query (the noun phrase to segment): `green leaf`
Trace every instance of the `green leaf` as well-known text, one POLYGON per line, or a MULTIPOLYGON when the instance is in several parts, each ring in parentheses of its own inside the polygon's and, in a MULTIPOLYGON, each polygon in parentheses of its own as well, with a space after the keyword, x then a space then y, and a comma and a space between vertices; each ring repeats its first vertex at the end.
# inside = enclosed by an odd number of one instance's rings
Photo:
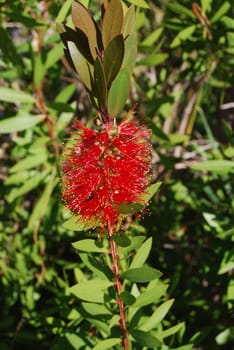
POLYGON ((93 350, 102 350, 113 349, 114 346, 120 344, 121 344, 121 339, 119 338, 112 338, 104 340, 99 343, 94 347, 93 346, 93 350))
POLYGON ((40 154, 38 154, 35 158, 35 155, 31 156, 29 156, 26 158, 21 160, 12 167, 11 166, 10 172, 17 172, 22 171, 36 167, 46 162, 47 158, 47 154, 44 152, 40 154))
POLYGON ((136 33, 132 33, 134 34, 131 34, 126 38, 124 43, 125 47, 125 52, 123 61, 122 66, 122 68, 126 67, 129 71, 129 74, 131 74, 135 66, 136 59, 137 55, 137 37, 136 33))
POLYGON ((124 291, 126 292, 122 292, 121 295, 121 297, 124 303, 124 305, 132 305, 136 300, 136 299, 131 293, 124 291))
POLYGON ((234 170, 234 161, 226 160, 208 160, 191 166, 192 169, 195 170, 204 171, 208 171, 218 173, 224 173, 233 172, 234 170))
MULTIPOLYGON (((49 203, 53 189, 57 183, 58 179, 55 179, 56 170, 55 166, 52 170, 51 174, 41 196, 34 207, 28 223, 28 229, 30 230, 34 230, 38 228, 39 228, 40 222, 43 218, 48 208, 49 203)), ((39 156, 35 157, 36 158, 39 156)))
POLYGON ((147 1, 143 0, 127 0, 134 5, 136 5, 136 6, 149 9, 150 8, 148 4, 147 5, 147 1))
POLYGON ((160 27, 155 30, 142 41, 141 44, 142 47, 148 46, 152 46, 159 38, 163 32, 164 28, 162 27, 160 27))
POLYGON ((48 69, 56 63, 62 57, 64 53, 63 46, 64 45, 61 44, 57 45, 50 50, 47 55, 45 64, 45 68, 48 69))
POLYGON ((231 6, 231 4, 227 1, 225 1, 219 8, 214 15, 210 20, 210 21, 212 24, 216 22, 227 13, 231 6))
POLYGON ((135 30, 135 23, 136 19, 135 10, 134 6, 130 6, 127 11, 124 17, 122 28, 122 32, 125 39, 128 35, 129 35, 133 34, 135 30))
POLYGON ((167 329, 166 330, 157 332, 157 336, 160 340, 168 337, 171 336, 180 331, 183 329, 185 329, 185 323, 183 322, 182 322, 178 323, 178 324, 167 329))
POLYGON ((79 2, 74 1, 72 5, 72 19, 75 27, 81 30, 87 36, 91 53, 94 60, 97 56, 97 51, 98 47, 97 42, 97 37, 96 28, 92 17, 87 9, 79 2))
POLYGON ((124 55, 124 40, 122 34, 116 36, 108 45, 104 55, 103 64, 105 74, 107 83, 107 85, 110 85, 117 75, 121 67, 124 55))
POLYGON ((71 5, 73 1, 74 0, 66 0, 63 4, 57 16, 56 21, 57 22, 62 23, 60 22, 64 22, 64 20, 65 20, 68 13, 71 7, 71 5))
POLYGON ((25 116, 20 116, 8 118, 5 119, 0 121, 0 134, 16 132, 22 131, 31 128, 36 125, 43 121, 46 117, 43 115, 34 115, 36 116, 28 115, 23 115, 25 116))
POLYGON ((73 294, 78 298, 89 302, 99 303, 103 303, 104 301, 104 292, 102 291, 112 286, 113 286, 113 282, 105 281, 106 280, 101 280, 95 279, 97 280, 92 280, 85 282, 77 284, 68 289, 73 294))
POLYGON ((85 239, 83 240, 82 240, 72 243, 72 246, 79 251, 81 251, 89 253, 108 253, 108 249, 107 248, 100 245, 100 242, 90 239, 85 239))
POLYGON ((109 309, 104 305, 97 304, 95 303, 90 303, 84 302, 83 301, 82 306, 86 312, 93 316, 99 316, 100 318, 100 315, 106 315, 111 316, 111 313, 109 309))
POLYGON ((157 54, 153 54, 137 62, 137 65, 154 66, 160 65, 162 63, 168 58, 168 54, 166 53, 159 53, 157 54))
POLYGON ((22 91, 9 88, 1 87, 0 88, 0 101, 1 101, 18 104, 19 103, 34 103, 35 101, 35 97, 29 94, 22 91))
POLYGON ((121 247, 127 247, 131 244, 131 240, 124 234, 120 233, 121 234, 116 234, 112 237, 113 239, 116 243, 118 245, 121 247))
POLYGON ((104 70, 103 65, 99 57, 97 57, 94 64, 94 72, 93 91, 96 95, 98 102, 99 109, 106 110, 107 96, 107 83, 105 74, 104 70))
POLYGON ((120 34, 121 34, 121 32, 123 21, 123 10, 122 5, 120 0, 111 0, 109 4, 108 5, 103 18, 102 29, 102 35, 104 47, 106 49, 108 45, 114 37, 120 34))
POLYGON ((159 189, 162 184, 162 182, 158 182, 150 186, 145 190, 145 194, 140 198, 146 202, 148 202, 156 193, 159 189))
POLYGON ((145 241, 140 248, 136 253, 129 268, 132 269, 142 267, 147 259, 149 255, 152 245, 152 239, 151 237, 145 241))
POLYGON ((157 308, 154 312, 144 323, 140 328, 142 330, 146 332, 147 332, 156 327, 164 318, 168 312, 174 302, 174 299, 172 299, 167 301, 158 307, 157 308))
POLYGON ((125 202, 127 203, 122 203, 117 206, 116 208, 119 214, 124 215, 132 215, 140 211, 144 208, 144 204, 138 203, 129 203, 125 202))
POLYGON ((186 17, 190 17, 194 19, 195 19, 195 16, 191 10, 184 6, 176 2, 169 2, 167 5, 168 8, 177 14, 181 16, 182 14, 186 16, 186 17))
POLYGON ((108 110, 109 116, 113 118, 117 116, 122 110, 123 109, 129 94, 130 86, 130 75, 128 70, 126 67, 121 69, 119 73, 113 82, 108 96, 108 110))
POLYGON ((162 345, 161 341, 155 337, 150 334, 138 329, 130 329, 130 332, 131 334, 139 345, 144 346, 148 348, 154 348, 162 345))
POLYGON ((76 89, 76 84, 69 84, 62 90, 60 92, 56 97, 55 100, 56 103, 67 103, 74 93, 76 89))
POLYGON ((72 216, 72 217, 63 223, 62 225, 65 229, 73 231, 77 231, 81 232, 84 231, 89 230, 96 227, 98 224, 95 219, 90 219, 89 221, 85 221, 81 218, 83 217, 76 216, 72 216))
POLYGON ((136 308, 151 304, 151 303, 155 303, 160 297, 164 295, 168 287, 168 285, 160 284, 158 286, 145 291, 137 297, 136 301, 135 302, 132 306, 134 308, 136 308))
POLYGON ((190 26, 185 28, 178 33, 172 42, 170 46, 172 48, 174 48, 178 46, 184 41, 188 39, 189 39, 196 29, 196 25, 192 25, 190 26))
POLYGON ((68 41, 67 46, 68 44, 68 49, 73 63, 78 75, 79 75, 81 79, 85 85, 90 91, 91 89, 91 77, 92 67, 80 52, 77 48, 75 43, 71 41, 68 41))
POLYGON ((153 268, 146 266, 143 267, 130 269, 123 273, 122 278, 134 282, 144 283, 159 278, 162 274, 161 272, 153 268))
POLYGON ((14 201, 17 198, 31 191, 35 188, 37 188, 45 176, 45 172, 41 174, 39 173, 35 174, 32 178, 27 178, 27 182, 26 180, 25 183, 18 188, 13 188, 11 192, 9 194, 7 198, 10 203, 14 201))

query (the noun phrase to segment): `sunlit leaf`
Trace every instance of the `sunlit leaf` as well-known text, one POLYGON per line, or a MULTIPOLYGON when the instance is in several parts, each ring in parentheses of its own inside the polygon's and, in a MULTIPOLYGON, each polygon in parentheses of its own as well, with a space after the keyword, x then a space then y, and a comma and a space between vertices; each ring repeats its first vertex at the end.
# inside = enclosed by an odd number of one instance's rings
POLYGON ((123 36, 126 37, 131 34, 134 33, 135 29, 135 23, 136 19, 135 10, 134 6, 130 6, 126 13, 124 17, 122 29, 123 36))
POLYGON ((92 252, 99 253, 107 253, 108 251, 108 249, 107 248, 100 245, 100 242, 97 241, 92 239, 85 239, 83 240, 82 240, 72 243, 73 247, 79 251, 87 252, 88 253, 92 252))
POLYGON ((146 8, 147 8, 148 10, 149 6, 146 0, 127 0, 134 5, 135 5, 139 7, 146 8))
POLYGON ((0 120, 0 134, 15 132, 22 131, 32 127, 38 124, 44 120, 45 119, 45 115, 34 115, 36 116, 28 115, 24 115, 26 116, 22 116, 7 118, 3 120, 0 120))
POLYGON ((13 103, 31 103, 35 102, 35 98, 34 96, 29 94, 22 91, 4 87, 0 87, 0 101, 8 102, 13 103))
POLYGON ((147 259, 149 255, 151 249, 152 243, 152 238, 149 238, 144 242, 140 248, 136 253, 129 268, 132 269, 142 267, 145 262, 147 259))
POLYGON ((68 289, 73 294, 78 298, 86 301, 99 303, 103 303, 104 299, 104 290, 110 287, 111 286, 113 286, 113 282, 110 282, 105 280, 101 280, 95 279, 97 280, 92 280, 85 282, 77 284, 68 289))
POLYGON ((164 318, 170 309, 173 303, 174 303, 174 299, 172 299, 165 302, 158 307, 157 308, 153 313, 145 322, 140 328, 142 330, 146 332, 147 332, 156 327, 164 318))
POLYGON ((119 338, 108 338, 110 339, 103 340, 94 347, 93 346, 93 350, 102 350, 113 349, 114 346, 120 344, 121 344, 121 339, 119 338))

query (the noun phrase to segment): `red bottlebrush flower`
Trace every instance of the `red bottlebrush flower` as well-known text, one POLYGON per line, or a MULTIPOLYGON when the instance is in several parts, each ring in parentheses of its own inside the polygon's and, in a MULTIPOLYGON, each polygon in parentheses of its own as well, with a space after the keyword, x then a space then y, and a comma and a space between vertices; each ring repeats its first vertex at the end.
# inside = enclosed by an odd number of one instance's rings
POLYGON ((65 149, 62 164, 62 193, 63 199, 66 205, 74 214, 79 215, 84 222, 94 221, 96 226, 107 227, 113 231, 115 230, 116 224, 121 216, 117 208, 122 204, 137 203, 142 203, 141 197, 145 192, 150 180, 151 152, 151 147, 149 141, 150 131, 143 125, 138 126, 135 122, 124 121, 118 126, 109 123, 105 124, 102 131, 96 131, 85 127, 78 122, 73 127, 76 131, 72 145, 65 149))

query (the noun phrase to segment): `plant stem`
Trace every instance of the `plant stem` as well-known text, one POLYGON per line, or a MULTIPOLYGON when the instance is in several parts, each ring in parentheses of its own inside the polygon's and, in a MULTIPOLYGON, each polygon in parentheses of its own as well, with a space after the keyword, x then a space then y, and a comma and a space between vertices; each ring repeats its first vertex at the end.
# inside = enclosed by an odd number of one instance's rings
POLYGON ((126 325, 125 313, 124 304, 121 295, 121 291, 122 287, 119 275, 118 256, 116 245, 116 244, 112 237, 112 230, 109 230, 108 234, 110 243, 110 248, 112 257, 113 267, 113 271, 115 278, 115 284, 117 292, 117 302, 119 307, 120 321, 120 325, 122 332, 122 342, 124 350, 129 350, 128 331, 126 325))

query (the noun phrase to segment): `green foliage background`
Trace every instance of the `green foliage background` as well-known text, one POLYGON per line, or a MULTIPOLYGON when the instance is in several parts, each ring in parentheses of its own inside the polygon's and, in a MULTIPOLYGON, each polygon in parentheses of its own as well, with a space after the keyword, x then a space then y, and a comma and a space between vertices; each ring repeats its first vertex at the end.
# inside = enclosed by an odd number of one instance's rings
MULTIPOLYGON (((170 337, 167 343, 169 349, 230 349, 234 337, 232 320, 234 292, 233 270, 234 196, 233 184, 234 162, 234 140, 233 136, 234 114, 234 73, 234 12, 232 0, 202 0, 199 4, 207 17, 192 12, 191 1, 154 1, 131 1, 136 4, 148 3, 151 8, 137 7, 137 28, 139 45, 138 60, 134 72, 130 96, 126 110, 137 101, 139 114, 152 130, 153 154, 153 181, 163 181, 163 186, 152 201, 150 208, 151 214, 129 228, 129 236, 143 234, 153 237, 153 245, 148 263, 163 272, 163 280, 170 286, 161 299, 176 298, 175 302, 164 324, 168 327, 185 320, 186 325, 179 335, 170 337)), ((0 229, 0 349, 40 349, 77 349, 74 337, 77 319, 76 311, 79 306, 67 291, 68 287, 80 280, 82 274, 89 274, 70 243, 85 237, 92 237, 93 233, 76 232, 62 225, 70 216, 61 203, 59 172, 60 155, 70 122, 77 117, 88 123, 95 116, 84 88, 72 71, 63 56, 63 47, 56 30, 56 22, 61 22, 69 17, 71 1, 40 1, 0 0, 0 33, 0 138, 1 142, 0 155, 0 214, 1 218, 0 229)), ((85 5, 89 5, 96 18, 100 17, 98 1, 82 1, 85 5)), ((91 331, 85 323, 81 323, 79 330, 91 336, 91 331)))

